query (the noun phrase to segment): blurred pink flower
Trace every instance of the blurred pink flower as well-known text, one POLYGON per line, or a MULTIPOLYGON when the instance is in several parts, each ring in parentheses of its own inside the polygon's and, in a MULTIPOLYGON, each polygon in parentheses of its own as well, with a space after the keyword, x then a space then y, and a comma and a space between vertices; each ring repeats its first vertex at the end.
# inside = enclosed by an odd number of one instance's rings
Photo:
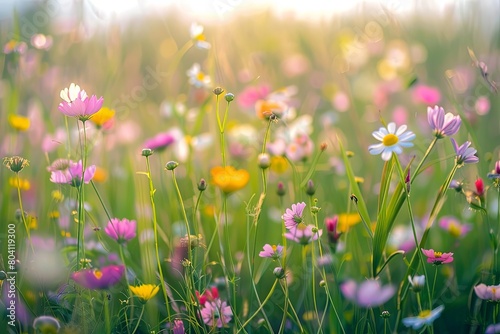
POLYGON ((474 287, 474 290, 477 296, 481 299, 495 302, 499 302, 500 300, 500 285, 496 285, 488 286, 482 283, 474 287))
POLYGON ((301 224, 294 227, 290 228, 284 236, 288 239, 294 241, 303 245, 306 245, 318 239, 322 234, 322 229, 318 229, 313 225, 309 225, 301 224))
POLYGON ((42 148, 43 152, 51 152, 53 151, 66 140, 66 132, 64 129, 58 128, 54 134, 47 134, 43 137, 42 142, 42 148))
POLYGON ((438 88, 433 87, 424 85, 418 85, 414 87, 413 92, 413 100, 418 103, 421 103, 429 105, 434 105, 438 103, 441 99, 441 94, 438 88))
POLYGON ((357 304, 358 306, 368 308, 375 307, 383 304, 389 300, 394 294, 396 290, 394 286, 390 285, 382 286, 378 280, 370 279, 358 285, 354 280, 348 280, 340 285, 340 289, 343 295, 349 300, 357 304))
POLYGON ((152 138, 149 139, 144 143, 143 148, 148 148, 152 150, 158 150, 158 151, 162 150, 166 148, 175 142, 175 138, 174 135, 169 132, 164 132, 158 134, 152 138))
POLYGON ((469 232, 472 230, 472 226, 469 224, 461 224, 455 217, 449 216, 444 216, 446 217, 442 217, 439 221, 439 226, 443 229, 447 231, 448 231, 448 233, 454 237, 463 237, 469 232))
POLYGON ((480 96, 476 101, 474 106, 475 110, 478 115, 483 115, 487 114, 490 110, 491 105, 490 102, 490 101, 487 96, 480 96))
POLYGON ((302 217, 304 208, 306 207, 306 204, 303 202, 300 203, 292 204, 291 209, 287 208, 285 212, 281 217, 284 221, 285 227, 288 229, 294 228, 299 224, 303 222, 303 218, 302 217))
POLYGON ((285 150, 285 154, 291 161, 295 162, 299 161, 304 160, 311 156, 313 152, 314 146, 313 142, 307 134, 298 134, 291 143, 288 144, 285 150))
POLYGON ((63 100, 58 106, 58 110, 67 116, 79 118, 78 119, 83 122, 88 120, 101 109, 103 102, 103 97, 97 98, 94 94, 89 98, 84 90, 81 90, 79 86, 72 83, 69 88, 66 88, 61 91, 60 96, 63 100))
POLYGON ((344 112, 348 110, 350 106, 350 101, 349 97, 346 93, 342 91, 337 91, 339 92, 336 92, 332 99, 332 104, 335 110, 340 112, 344 112))
POLYGON ((269 85, 264 84, 259 86, 250 86, 246 88, 241 92, 237 96, 237 101, 240 106, 244 108, 252 108, 258 100, 264 99, 270 94, 271 90, 269 85))
POLYGON ((53 170, 51 173, 50 181, 54 183, 63 184, 67 184, 71 185, 75 187, 79 187, 82 182, 82 173, 84 178, 84 183, 88 184, 93 177, 96 171, 96 166, 94 165, 87 167, 83 173, 82 161, 81 160, 77 163, 73 162, 74 161, 69 161, 66 169, 53 170))
POLYGON ((214 301, 207 301, 204 305, 200 312, 203 320, 206 325, 211 326, 215 326, 219 328, 225 327, 231 320, 233 314, 231 309, 226 302, 219 299, 215 299, 214 301))
POLYGON ((125 269, 123 265, 110 265, 99 269, 84 269, 73 273, 71 277, 76 283, 85 288, 90 289, 106 289, 118 283, 121 279, 123 275, 125 269))
POLYGON ((436 265, 444 264, 453 262, 453 253, 447 253, 437 252, 432 249, 426 250, 422 248, 423 249, 421 249, 423 253, 427 258, 427 262, 436 265))
POLYGON ((136 236, 137 224, 135 220, 121 219, 116 218, 112 218, 108 223, 105 229, 105 233, 110 237, 118 242, 118 243, 123 244, 127 242, 136 236))

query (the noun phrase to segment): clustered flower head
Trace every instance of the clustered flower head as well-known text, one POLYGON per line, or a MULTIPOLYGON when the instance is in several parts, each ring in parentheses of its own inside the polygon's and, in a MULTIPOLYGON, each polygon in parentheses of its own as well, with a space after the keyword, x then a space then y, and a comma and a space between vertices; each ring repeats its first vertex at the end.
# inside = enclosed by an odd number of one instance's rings
POLYGON ((436 265, 444 264, 453 262, 453 253, 444 253, 435 251, 432 249, 427 250, 423 249, 421 249, 423 253, 427 258, 427 262, 436 265))
POLYGON ((19 156, 14 156, 10 157, 5 157, 3 160, 3 164, 14 173, 18 173, 24 169, 24 167, 29 166, 29 161, 26 159, 19 156))
POLYGON ((399 128, 396 128, 396 124, 392 122, 385 127, 381 127, 378 131, 374 131, 372 134, 375 139, 381 141, 381 143, 372 145, 368 147, 370 154, 374 155, 381 154, 381 156, 384 161, 388 161, 392 156, 393 153, 398 154, 402 154, 402 147, 411 147, 414 145, 411 141, 415 138, 415 134, 413 132, 409 131, 406 132, 407 126, 402 124, 399 128))
POLYGON ((103 102, 103 97, 98 98, 94 95, 88 97, 87 93, 83 90, 78 85, 71 83, 70 87, 62 90, 61 89, 60 96, 63 101, 59 105, 57 109, 67 116, 79 118, 78 119, 83 122, 88 120, 101 109, 103 102))
POLYGON ((455 116, 450 113, 445 113, 444 109, 436 105, 434 108, 428 107, 427 109, 428 121, 430 125, 434 132, 434 135, 438 138, 442 138, 453 135, 457 133, 459 129, 461 124, 461 119, 459 115, 455 116))
POLYGON ((285 226, 288 230, 295 227, 299 224, 303 222, 303 218, 302 218, 304 207, 305 209, 306 205, 304 202, 299 202, 301 203, 292 204, 291 208, 287 208, 285 212, 281 217, 284 221, 285 226))
POLYGON ((108 223, 104 230, 106 234, 119 243, 123 244, 134 238, 136 235, 137 224, 135 220, 121 219, 116 218, 112 218, 108 223))

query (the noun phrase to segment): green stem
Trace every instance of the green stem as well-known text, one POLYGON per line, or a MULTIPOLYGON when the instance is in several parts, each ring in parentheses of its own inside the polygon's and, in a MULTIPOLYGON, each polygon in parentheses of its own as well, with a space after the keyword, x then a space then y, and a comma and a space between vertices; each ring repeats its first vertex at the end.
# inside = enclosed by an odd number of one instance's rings
POLYGON ((264 305, 268 302, 272 295, 278 282, 278 279, 276 279, 268 294, 257 310, 242 324, 240 329, 236 332, 238 333, 242 331, 246 325, 248 325, 253 318, 259 314, 259 313, 262 309, 264 305))
POLYGON ((103 294, 104 309, 105 323, 106 333, 111 333, 110 315, 109 308, 108 292, 104 291, 103 294))
MULTIPOLYGON (((142 307, 141 312, 137 321, 137 323, 132 333, 132 334, 136 334, 135 333, 137 330, 140 324, 142 317, 144 313, 145 308, 145 304, 143 304, 142 307)), ((108 333, 110 333, 109 331, 108 333)), ((169 317, 170 319, 170 316, 169 317)))
POLYGON ((20 185, 21 184, 20 179, 19 173, 14 173, 16 174, 17 188, 17 192, 19 205, 21 213, 21 218, 26 230, 27 236, 32 252, 34 253, 33 245, 31 241, 30 232, 28 224, 26 220, 25 213, 23 207, 20 185))

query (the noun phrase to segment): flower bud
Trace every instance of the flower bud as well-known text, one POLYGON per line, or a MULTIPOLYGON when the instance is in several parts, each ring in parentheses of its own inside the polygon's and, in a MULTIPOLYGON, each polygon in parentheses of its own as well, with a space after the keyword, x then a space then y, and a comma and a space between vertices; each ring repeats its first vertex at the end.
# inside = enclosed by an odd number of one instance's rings
POLYGON ((234 100, 235 97, 234 94, 230 93, 228 93, 225 95, 225 99, 228 103, 234 100))
POLYGON ((284 196, 286 192, 285 189, 284 184, 281 182, 279 182, 277 186, 277 192, 278 196, 282 197, 283 196, 284 196))
POLYGON ((387 319, 391 316, 390 315, 389 311, 385 310, 383 312, 382 310, 381 316, 382 318, 387 319))
POLYGON ((270 155, 267 153, 262 153, 258 155, 258 164, 261 169, 266 169, 270 166, 271 162, 270 155))
POLYGON ((151 156, 153 154, 153 150, 149 149, 150 148, 145 148, 144 150, 143 148, 141 155, 145 157, 151 156))
POLYGON ((6 279, 7 277, 7 273, 6 275, 5 271, 0 271, 0 280, 2 280, 2 281, 6 279))
POLYGON ((310 179, 307 183, 306 188, 306 194, 310 196, 313 196, 315 193, 316 189, 313 181, 311 180, 310 179))
POLYGON ((281 267, 277 267, 273 270, 273 274, 279 279, 281 279, 285 278, 285 270, 281 267))
POLYGON ((326 142, 322 142, 320 145, 320 149, 321 151, 325 151, 326 150, 328 146, 326 142))
POLYGON ((223 93, 224 91, 224 89, 220 87, 216 87, 213 91, 214 94, 218 96, 219 95, 223 93))
POLYGON ((326 285, 326 284, 325 280, 321 280, 319 283, 320 288, 321 287, 325 287, 326 285))
POLYGON ((179 163, 175 161, 170 161, 166 163, 165 168, 167 170, 171 171, 178 167, 179 165, 179 163))
POLYGON ((205 190, 206 190, 207 186, 207 182, 202 177, 199 182, 197 186, 198 186, 198 190, 201 192, 205 190))

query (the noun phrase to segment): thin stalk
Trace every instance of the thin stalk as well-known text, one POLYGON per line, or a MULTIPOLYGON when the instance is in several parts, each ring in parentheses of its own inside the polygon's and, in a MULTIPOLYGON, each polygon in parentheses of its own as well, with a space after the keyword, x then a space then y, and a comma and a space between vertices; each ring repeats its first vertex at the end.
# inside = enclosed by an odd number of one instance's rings
POLYGON ((34 253, 33 245, 31 241, 30 232, 29 227, 27 223, 23 207, 22 196, 21 197, 20 180, 19 174, 18 172, 14 174, 16 174, 17 188, 17 192, 19 205, 21 213, 21 218, 26 230, 28 240, 29 240, 30 247, 33 253, 34 253))
MULTIPOLYGON (((132 330, 132 334, 136 334, 135 333, 137 330, 140 324, 142 317, 144 313, 145 308, 145 304, 143 304, 142 307, 141 312, 137 321, 137 323, 133 331, 132 330)), ((108 333, 110 333, 109 331, 108 333)), ((170 316, 169 317, 170 319, 170 316)))
POLYGON ((257 316, 262 309, 264 305, 268 302, 272 295, 278 282, 278 279, 276 279, 268 294, 264 300, 260 305, 258 309, 242 324, 240 329, 236 332, 238 333, 242 331, 247 324, 256 316, 257 316))
POLYGON ((108 294, 105 290, 105 292, 103 292, 104 311, 105 323, 106 333, 111 333, 110 315, 109 308, 109 301, 107 295, 108 294))

